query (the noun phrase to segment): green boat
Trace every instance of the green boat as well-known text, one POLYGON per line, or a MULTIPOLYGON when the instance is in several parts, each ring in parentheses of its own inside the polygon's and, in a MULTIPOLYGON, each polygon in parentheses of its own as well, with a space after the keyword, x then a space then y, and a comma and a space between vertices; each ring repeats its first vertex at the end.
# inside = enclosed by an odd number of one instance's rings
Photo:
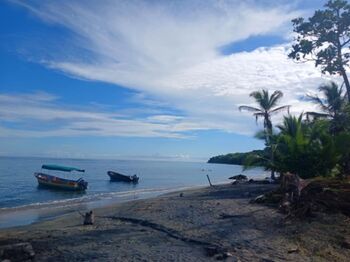
MULTIPOLYGON (((64 190, 80 191, 84 191, 87 189, 88 183, 82 178, 77 179, 79 180, 72 180, 58 177, 40 172, 37 172, 33 175, 37 178, 39 185, 39 186, 52 188, 64 190)), ((86 171, 78 168, 55 165, 42 165, 42 169, 59 171, 66 172, 70 172, 74 171, 79 172, 84 172, 86 171)))

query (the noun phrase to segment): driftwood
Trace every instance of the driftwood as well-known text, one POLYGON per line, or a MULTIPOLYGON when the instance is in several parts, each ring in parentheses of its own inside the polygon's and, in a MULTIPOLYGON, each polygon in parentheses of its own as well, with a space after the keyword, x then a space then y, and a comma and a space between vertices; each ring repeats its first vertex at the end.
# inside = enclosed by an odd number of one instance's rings
POLYGON ((288 214, 287 217, 305 217, 311 215, 313 211, 336 212, 340 212, 346 215, 350 216, 350 183, 349 179, 319 178, 304 180, 295 175, 287 174, 282 182, 281 186, 284 196, 280 204, 280 210, 288 214))
POLYGON ((210 187, 214 187, 213 186, 209 177, 209 175, 206 175, 209 183, 210 187))
POLYGON ((252 201, 254 203, 260 203, 277 205, 280 211, 286 214, 286 218, 302 218, 310 216, 314 211, 331 212, 340 212, 350 217, 350 178, 343 179, 329 178, 302 179, 295 174, 287 173, 282 176, 280 188, 276 190, 259 197, 252 201))
POLYGON ((85 215, 84 221, 84 225, 93 225, 95 221, 95 219, 93 211, 91 210, 90 212, 86 212, 85 215))
POLYGON ((342 180, 336 179, 315 179, 308 184, 301 192, 298 201, 294 203, 293 209, 291 213, 292 216, 301 217, 309 215, 313 211, 336 212, 340 212, 350 217, 350 183, 349 179, 342 180))
POLYGON ((84 214, 82 214, 82 213, 78 211, 81 216, 83 217, 84 221, 83 220, 83 225, 93 225, 95 221, 95 216, 92 210, 88 212, 87 212, 84 214))

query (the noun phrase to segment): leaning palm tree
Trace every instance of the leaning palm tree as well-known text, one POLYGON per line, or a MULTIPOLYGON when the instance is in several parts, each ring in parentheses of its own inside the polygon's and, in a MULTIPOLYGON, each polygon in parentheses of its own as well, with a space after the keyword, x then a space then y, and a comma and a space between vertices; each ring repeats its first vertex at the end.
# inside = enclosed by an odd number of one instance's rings
POLYGON ((331 123, 331 131, 333 134, 339 132, 344 126, 344 122, 346 119, 347 114, 345 113, 346 99, 343 93, 342 87, 338 87, 337 83, 331 82, 330 84, 320 85, 319 90, 323 95, 323 99, 316 95, 308 95, 309 99, 313 102, 320 108, 322 112, 307 112, 306 115, 309 120, 310 116, 314 119, 329 119, 331 123))
MULTIPOLYGON (((277 91, 273 92, 271 97, 268 90, 263 90, 259 91, 251 92, 250 97, 254 97, 256 104, 257 102, 257 107, 249 106, 244 105, 239 107, 239 111, 247 111, 252 112, 258 122, 259 117, 263 119, 266 146, 270 148, 270 154, 271 160, 273 163, 273 152, 272 147, 273 147, 271 139, 273 132, 273 127, 271 119, 272 115, 285 110, 289 110, 290 105, 286 105, 277 107, 278 104, 283 95, 282 91, 277 91)), ((271 172, 271 178, 275 180, 274 171, 273 169, 271 172)))

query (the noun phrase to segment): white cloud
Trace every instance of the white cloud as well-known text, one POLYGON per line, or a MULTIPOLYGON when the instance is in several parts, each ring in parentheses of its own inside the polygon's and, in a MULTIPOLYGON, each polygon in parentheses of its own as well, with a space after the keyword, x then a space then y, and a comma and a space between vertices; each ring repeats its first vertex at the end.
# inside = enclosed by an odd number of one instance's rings
POLYGON ((185 138, 190 136, 186 132, 204 129, 212 129, 210 125, 206 126, 206 124, 200 125, 189 119, 183 119, 183 117, 174 115, 154 115, 141 118, 123 114, 98 111, 93 106, 88 110, 85 108, 73 108, 69 106, 60 104, 55 97, 45 93, 21 94, 8 94, 0 93, 0 137, 40 137, 63 136, 107 136, 150 137, 185 138))
MULTIPOLYGON (((282 103, 293 105, 292 112, 299 112, 313 109, 311 104, 303 102, 300 97, 313 90, 325 80, 312 64, 297 64, 287 59, 287 46, 277 46, 269 48, 260 48, 254 51, 223 56, 217 51, 221 46, 257 35, 271 34, 286 35, 291 33, 285 28, 300 12, 281 5, 274 7, 263 5, 256 1, 211 1, 85 1, 83 5, 81 1, 16 1, 46 22, 62 26, 70 30, 68 41, 75 47, 70 50, 55 50, 55 55, 46 59, 44 63, 50 67, 80 78, 108 82, 135 89, 141 93, 139 100, 144 100, 145 104, 153 102, 142 98, 144 94, 152 96, 160 104, 166 104, 182 112, 181 116, 165 116, 161 114, 138 120, 115 119, 114 115, 91 112, 79 112, 68 110, 61 111, 57 108, 39 108, 36 117, 44 121, 46 116, 81 118, 90 120, 71 123, 69 128, 47 132, 47 135, 75 135, 83 132, 92 135, 122 135, 182 137, 185 131, 208 129, 215 129, 244 134, 252 134, 256 128, 253 118, 247 118, 248 114, 238 112, 238 105, 252 103, 248 95, 251 91, 263 88, 274 90, 278 89, 284 92, 285 97, 282 103)), ((25 104, 17 115, 2 108, 3 115, 9 119, 14 119, 20 115, 35 111, 35 107, 26 111, 25 104)))

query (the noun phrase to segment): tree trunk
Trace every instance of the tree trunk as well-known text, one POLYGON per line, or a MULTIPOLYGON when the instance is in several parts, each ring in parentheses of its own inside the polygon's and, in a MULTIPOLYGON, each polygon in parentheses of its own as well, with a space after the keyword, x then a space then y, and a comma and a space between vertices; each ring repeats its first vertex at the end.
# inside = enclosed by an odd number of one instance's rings
POLYGON ((272 180, 276 180, 275 173, 275 171, 273 170, 271 170, 271 178, 272 180))
POLYGON ((345 70, 343 66, 341 66, 341 73, 344 80, 344 83, 346 87, 348 102, 350 102, 350 85, 348 77, 345 70))
MULTIPOLYGON (((346 91, 348 100, 349 103, 350 101, 350 85, 348 77, 346 73, 346 71, 343 64, 343 59, 342 48, 344 47, 341 43, 341 37, 339 32, 341 31, 339 28, 339 21, 337 24, 337 36, 336 41, 337 55, 339 66, 340 71, 344 81, 346 87, 346 91)), ((337 11, 337 15, 338 21, 341 19, 340 12, 339 8, 337 11)))
MULTIPOLYGON (((275 174, 275 170, 272 169, 271 172, 271 178, 272 180, 276 180, 275 174)), ((274 157, 272 152, 271 155, 271 161, 273 161, 273 157, 274 157)))
MULTIPOLYGON (((266 125, 266 130, 267 134, 266 139, 267 146, 271 147, 270 148, 270 157, 271 165, 273 165, 274 161, 274 155, 272 141, 273 129, 272 124, 269 118, 269 116, 267 113, 265 116, 267 124, 266 125)), ((276 179, 275 174, 275 172, 272 167, 271 174, 271 179, 274 180, 276 179)))

